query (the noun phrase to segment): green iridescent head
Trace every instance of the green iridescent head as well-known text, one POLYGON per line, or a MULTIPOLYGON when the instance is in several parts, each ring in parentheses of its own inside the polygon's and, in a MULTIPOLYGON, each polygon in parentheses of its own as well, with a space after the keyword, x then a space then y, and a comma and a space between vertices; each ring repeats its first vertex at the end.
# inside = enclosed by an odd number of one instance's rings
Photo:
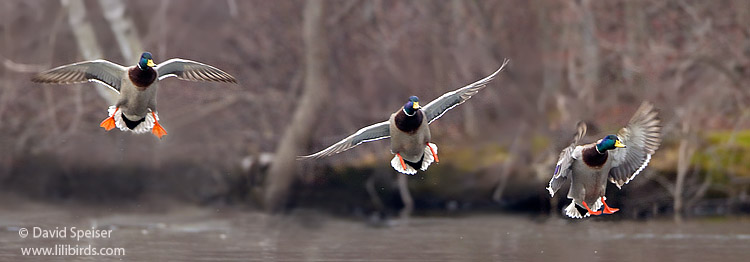
POLYGON ((616 135, 607 135, 596 144, 596 147, 597 151, 602 153, 608 150, 610 150, 618 148, 622 148, 626 147, 619 139, 616 135))
POLYGON ((417 96, 412 96, 408 99, 410 100, 405 104, 403 109, 406 114, 410 116, 414 115, 417 110, 421 108, 419 104, 419 100, 417 96))
POLYGON ((149 67, 153 67, 157 65, 153 62, 153 59, 151 53, 147 52, 143 52, 141 56, 138 65, 138 67, 143 70, 149 67))

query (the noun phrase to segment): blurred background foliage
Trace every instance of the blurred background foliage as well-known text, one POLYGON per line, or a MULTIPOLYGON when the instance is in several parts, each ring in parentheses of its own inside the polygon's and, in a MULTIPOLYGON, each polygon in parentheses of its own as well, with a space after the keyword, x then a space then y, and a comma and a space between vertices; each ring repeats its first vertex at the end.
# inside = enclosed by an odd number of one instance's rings
POLYGON ((287 192, 271 196, 283 208, 314 207, 345 215, 408 214, 414 209, 422 214, 485 210, 557 215, 566 192, 551 200, 544 189, 560 150, 570 142, 578 120, 589 122, 589 142, 620 129, 643 100, 655 102, 664 124, 664 143, 644 173, 620 191, 610 185, 608 194, 627 219, 666 215, 724 215, 750 212, 750 135, 748 131, 750 63, 750 0, 591 1, 430 1, 340 0, 322 1, 322 19, 306 19, 308 4, 303 1, 205 1, 25 0, 0 2, 0 149, 0 186, 4 191, 46 201, 119 202, 147 204, 164 199, 204 205, 232 204, 258 208, 269 204, 267 173, 295 113, 306 90, 307 51, 304 23, 317 23, 319 44, 326 52, 322 61, 327 97, 313 116, 315 125, 294 151, 300 155, 320 150, 364 126, 385 119, 414 94, 426 102, 487 75, 509 57, 511 66, 478 95, 432 124, 432 137, 440 147, 440 164, 414 176, 399 176, 389 166, 388 142, 374 142, 321 161, 293 162, 287 192), (160 141, 151 136, 101 130, 97 124, 105 118, 108 105, 89 83, 71 86, 39 86, 28 81, 33 73, 89 58, 78 30, 87 23, 104 59, 131 66, 141 51, 151 51, 157 63, 176 56, 210 64, 236 76, 240 86, 167 80, 161 83, 159 94, 161 122, 170 134, 160 141), (135 55, 126 57, 128 46, 141 45, 135 55))

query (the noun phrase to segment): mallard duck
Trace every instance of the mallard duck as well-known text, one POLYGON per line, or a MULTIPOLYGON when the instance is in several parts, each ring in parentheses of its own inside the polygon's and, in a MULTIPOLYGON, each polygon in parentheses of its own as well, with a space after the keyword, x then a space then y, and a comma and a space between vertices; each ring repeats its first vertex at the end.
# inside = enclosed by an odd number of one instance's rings
POLYGON ((509 60, 505 60, 501 67, 490 75, 476 82, 443 95, 421 108, 418 96, 411 96, 402 108, 393 113, 388 120, 365 127, 351 135, 321 151, 311 155, 298 157, 301 159, 311 158, 315 159, 333 155, 345 151, 363 143, 391 137, 391 153, 395 155, 391 162, 391 166, 399 172, 412 175, 417 173, 417 169, 424 171, 434 162, 439 162, 437 145, 431 142, 429 124, 441 117, 445 112, 466 101, 482 89, 505 67, 509 60))
POLYGON ((125 67, 109 61, 103 60, 86 61, 58 67, 38 74, 32 78, 33 82, 42 83, 67 84, 94 81, 104 84, 119 94, 118 102, 109 108, 109 116, 99 125, 108 131, 116 127, 123 131, 131 131, 135 133, 144 133, 150 131, 159 138, 167 134, 163 127, 158 122, 159 118, 156 108, 156 98, 158 82, 166 78, 173 76, 183 80, 196 81, 213 81, 233 83, 238 83, 234 77, 212 66, 193 61, 181 59, 170 59, 158 65, 154 63, 151 53, 144 52, 135 66, 125 67))
POLYGON ((660 134, 661 130, 660 121, 657 117, 657 113, 651 103, 643 102, 627 125, 615 135, 608 135, 594 143, 577 145, 581 138, 585 136, 587 129, 585 123, 579 123, 577 133, 572 144, 561 152, 552 178, 547 189, 552 197, 562 186, 566 180, 570 178, 570 189, 567 197, 574 200, 563 210, 566 215, 573 218, 587 217, 591 215, 612 214, 620 209, 607 206, 605 194, 607 180, 619 188, 628 183, 638 175, 649 164, 651 157, 659 147, 661 142, 660 134), (585 209, 587 213, 582 217, 575 205, 585 209))

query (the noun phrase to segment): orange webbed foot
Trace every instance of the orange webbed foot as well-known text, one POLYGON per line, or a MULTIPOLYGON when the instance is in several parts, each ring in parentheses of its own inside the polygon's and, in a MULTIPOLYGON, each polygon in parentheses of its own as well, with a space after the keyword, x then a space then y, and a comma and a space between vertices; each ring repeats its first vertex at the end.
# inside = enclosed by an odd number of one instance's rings
POLYGON ((403 159, 398 152, 397 154, 396 154, 399 159, 401 165, 403 169, 404 170, 408 170, 405 163, 403 159))
POLYGON ((582 201, 582 203, 585 208, 588 212, 589 214, 594 215, 601 215, 602 211, 592 211, 589 207, 585 201, 582 201))
POLYGON ((437 155, 431 146, 430 145, 428 141, 427 146, 430 150, 433 157, 434 157, 435 163, 439 163, 439 159, 437 155))
MULTIPOLYGON (((155 120, 154 121, 154 125, 152 129, 152 133, 160 139, 161 139, 162 136, 167 135, 167 133, 165 129, 161 126, 157 120, 155 120)), ((152 112, 154 119, 156 119, 156 115, 152 112)))
POLYGON ((605 214, 612 214, 620 210, 618 209, 620 208, 612 208, 607 205, 603 196, 601 199, 601 200, 603 204, 603 208, 604 207, 602 212, 605 214))
POLYGON ((120 108, 116 108, 112 115, 110 116, 100 123, 100 127, 104 128, 107 132, 108 131, 116 127, 114 116, 120 108))

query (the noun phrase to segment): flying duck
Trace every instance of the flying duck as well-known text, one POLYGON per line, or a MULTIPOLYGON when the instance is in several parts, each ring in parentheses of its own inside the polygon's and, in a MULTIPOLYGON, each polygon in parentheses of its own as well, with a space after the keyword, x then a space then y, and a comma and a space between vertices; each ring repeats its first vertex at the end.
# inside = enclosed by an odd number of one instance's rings
POLYGON ((156 98, 158 82, 166 78, 173 76, 183 80, 196 81, 212 81, 232 83, 238 83, 234 77, 212 66, 193 61, 182 59, 170 59, 158 65, 154 63, 151 53, 144 52, 135 66, 125 67, 106 60, 99 60, 87 61, 61 66, 38 74, 32 78, 33 83, 68 84, 92 81, 104 84, 119 94, 116 104, 109 108, 109 117, 99 125, 108 131, 116 127, 123 131, 131 131, 135 133, 144 133, 150 131, 159 138, 167 134, 163 127, 158 122, 159 118, 156 108, 156 98))
POLYGON ((402 108, 393 113, 388 120, 365 127, 351 135, 321 151, 314 154, 300 157, 297 159, 305 159, 309 158, 316 159, 336 154, 345 151, 365 142, 383 139, 390 137, 391 153, 395 155, 391 162, 391 166, 399 172, 411 175, 416 174, 417 169, 424 171, 434 162, 439 162, 437 145, 431 142, 429 124, 441 117, 445 112, 466 101, 487 85, 506 65, 510 61, 506 59, 500 68, 490 75, 476 82, 443 95, 421 108, 418 96, 411 96, 402 108))
POLYGON ((605 194, 607 180, 619 188, 628 183, 638 175, 649 164, 651 157, 661 144, 661 128, 657 113, 651 103, 643 102, 627 125, 615 135, 608 135, 594 143, 577 145, 581 138, 585 136, 587 128, 584 122, 578 124, 577 133, 572 144, 562 151, 547 189, 552 197, 563 185, 570 178, 570 187, 567 197, 574 200, 564 210, 565 215, 574 218, 587 217, 591 215, 612 214, 620 209, 607 206, 605 194), (576 206, 584 208, 587 212, 583 217, 576 206))

